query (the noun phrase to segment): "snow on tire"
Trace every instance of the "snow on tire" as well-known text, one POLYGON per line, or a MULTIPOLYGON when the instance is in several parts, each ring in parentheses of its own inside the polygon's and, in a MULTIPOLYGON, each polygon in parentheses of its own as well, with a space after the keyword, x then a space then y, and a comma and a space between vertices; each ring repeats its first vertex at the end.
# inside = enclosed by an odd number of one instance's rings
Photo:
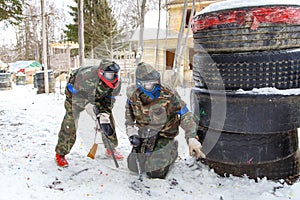
POLYGON ((300 16, 300 7, 295 5, 293 6, 287 6, 273 5, 275 6, 253 7, 239 8, 215 11, 207 13, 203 13, 196 15, 193 22, 194 42, 194 51, 205 51, 211 53, 237 52, 254 51, 265 51, 283 49, 296 48, 300 48, 300 21, 296 19, 300 16))

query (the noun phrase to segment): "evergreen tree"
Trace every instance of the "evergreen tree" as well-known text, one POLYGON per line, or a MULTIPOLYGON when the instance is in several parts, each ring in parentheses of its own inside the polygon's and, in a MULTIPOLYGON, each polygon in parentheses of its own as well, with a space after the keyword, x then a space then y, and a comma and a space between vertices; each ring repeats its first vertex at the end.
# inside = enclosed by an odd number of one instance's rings
MULTIPOLYGON (((68 13, 73 17, 73 23, 71 24, 66 25, 67 30, 64 31, 64 32, 66 35, 66 40, 76 42, 78 41, 78 7, 73 6, 69 6, 69 7, 71 10, 72 11, 68 13)), ((76 3, 78 6, 78 0, 74 0, 76 3)))
MULTIPOLYGON (((84 34, 85 48, 85 52, 87 56, 93 58, 97 58, 110 57, 110 50, 113 49, 113 41, 115 41, 115 38, 118 33, 117 28, 117 22, 112 13, 112 11, 108 4, 106 0, 84 0, 84 34)), ((78 8, 70 6, 72 12, 70 13, 73 17, 74 23, 67 25, 67 30, 65 31, 68 41, 78 41, 78 8)), ((78 4, 78 0, 74 1, 78 4)))
POLYGON ((12 24, 16 24, 20 22, 22 19, 22 4, 25 2, 22 0, 23 1, 17 0, 1 0, 0 3, 0 21, 4 21, 5 20, 12 24))

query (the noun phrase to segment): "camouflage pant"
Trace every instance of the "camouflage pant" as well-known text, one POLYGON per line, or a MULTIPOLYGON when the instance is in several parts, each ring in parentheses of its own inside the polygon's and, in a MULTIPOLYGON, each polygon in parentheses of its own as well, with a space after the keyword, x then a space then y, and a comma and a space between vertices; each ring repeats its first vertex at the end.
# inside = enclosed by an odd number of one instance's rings
MULTIPOLYGON (((84 108, 77 107, 76 105, 72 105, 72 99, 70 98, 66 98, 65 105, 66 114, 65 115, 61 125, 61 128, 58 135, 58 142, 55 149, 56 153, 60 155, 65 155, 69 153, 74 144, 76 140, 76 130, 77 124, 79 117, 80 112, 84 110, 84 108)), ((117 147, 118 143, 117 136, 116 136, 114 120, 113 116, 111 113, 110 118, 111 124, 114 130, 114 131, 113 135, 109 137, 109 139, 111 143, 113 148, 117 147)), ((105 138, 104 134, 102 134, 102 138, 105 148, 109 148, 105 138)))
POLYGON ((169 170, 169 167, 174 163, 178 156, 178 143, 176 140, 159 137, 156 145, 153 152, 152 152, 148 155, 144 153, 136 153, 133 148, 132 151, 129 155, 127 159, 129 169, 134 172, 138 172, 137 164, 136 162, 136 158, 138 158, 141 168, 142 172, 146 172, 147 176, 150 178, 165 178, 169 170))

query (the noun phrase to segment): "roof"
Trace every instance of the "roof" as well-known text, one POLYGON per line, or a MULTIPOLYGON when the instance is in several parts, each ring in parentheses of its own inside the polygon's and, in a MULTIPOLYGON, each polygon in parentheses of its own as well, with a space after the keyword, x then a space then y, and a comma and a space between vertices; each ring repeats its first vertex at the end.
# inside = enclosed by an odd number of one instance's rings
POLYGON ((14 63, 10 65, 10 70, 8 71, 12 72, 16 72, 20 69, 25 68, 42 68, 42 65, 38 62, 34 60, 29 60, 31 61, 17 61, 14 63))
MULTIPOLYGON (((171 5, 184 4, 185 0, 172 0, 168 3, 167 4, 167 5, 171 5)), ((217 1, 215 0, 208 0, 202 1, 204 0, 198 1, 200 0, 195 0, 196 5, 198 3, 205 4, 213 2, 217 1)), ((188 0, 188 3, 193 3, 193 0, 188 0)))
POLYGON ((79 48, 79 44, 74 42, 66 41, 68 42, 53 43, 50 44, 50 47, 57 49, 68 49, 66 48, 72 49, 79 48))

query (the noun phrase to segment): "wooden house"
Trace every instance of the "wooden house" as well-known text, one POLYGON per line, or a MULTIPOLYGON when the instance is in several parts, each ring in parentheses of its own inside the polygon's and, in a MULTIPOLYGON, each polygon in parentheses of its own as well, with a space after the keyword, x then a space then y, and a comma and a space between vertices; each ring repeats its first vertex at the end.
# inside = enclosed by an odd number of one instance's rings
MULTIPOLYGON (((184 0, 171 0, 168 4, 164 6, 160 16, 160 27, 158 37, 158 63, 156 67, 156 50, 158 22, 159 11, 150 11, 146 13, 145 20, 143 46, 144 46, 143 50, 142 61, 152 64, 161 74, 163 82, 171 83, 171 80, 173 72, 173 66, 176 48, 182 19, 184 4, 184 0)), ((192 73, 192 64, 194 52, 193 47, 193 36, 191 28, 188 35, 187 44, 184 53, 181 54, 182 58, 182 63, 178 67, 180 75, 179 77, 180 83, 191 86, 193 84, 192 73)), ((215 0, 200 1, 196 0, 195 3, 194 13, 191 13, 193 4, 193 0, 189 0, 187 8, 187 16, 186 14, 184 33, 182 41, 184 41, 188 30, 188 26, 190 15, 200 11, 204 8, 212 3, 219 1, 215 0)), ((131 40, 136 48, 138 47, 139 35, 139 27, 132 36, 131 40)))

